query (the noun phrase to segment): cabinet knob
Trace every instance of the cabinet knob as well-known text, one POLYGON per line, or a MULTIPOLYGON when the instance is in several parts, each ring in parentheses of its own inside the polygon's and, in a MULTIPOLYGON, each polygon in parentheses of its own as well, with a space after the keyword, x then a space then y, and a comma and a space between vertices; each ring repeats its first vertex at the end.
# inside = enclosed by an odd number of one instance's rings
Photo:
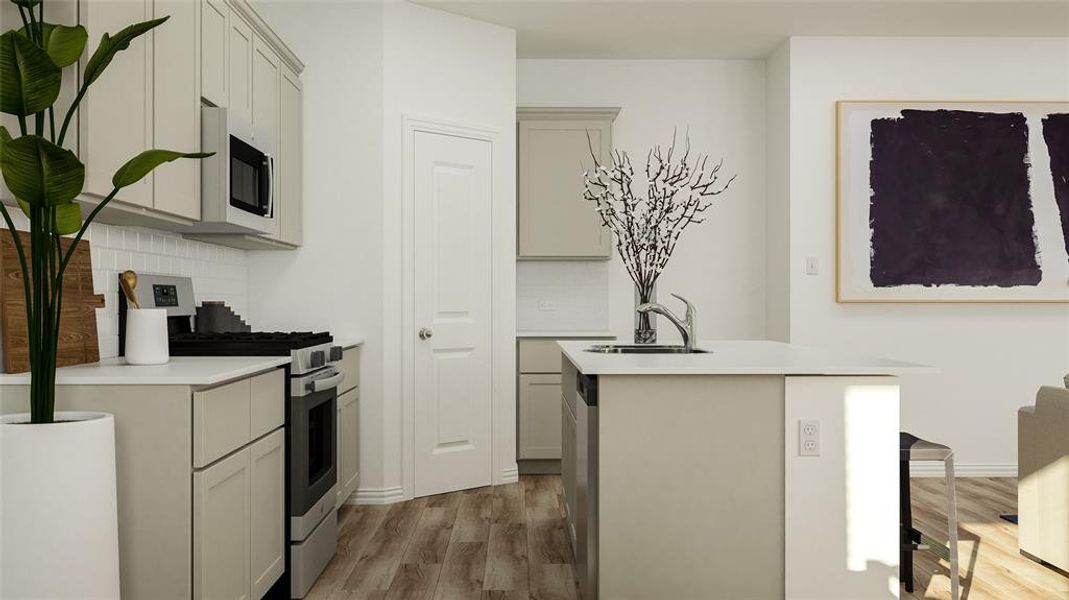
POLYGON ((426 340, 430 339, 433 335, 433 331, 428 328, 421 328, 418 334, 421 340, 426 340))

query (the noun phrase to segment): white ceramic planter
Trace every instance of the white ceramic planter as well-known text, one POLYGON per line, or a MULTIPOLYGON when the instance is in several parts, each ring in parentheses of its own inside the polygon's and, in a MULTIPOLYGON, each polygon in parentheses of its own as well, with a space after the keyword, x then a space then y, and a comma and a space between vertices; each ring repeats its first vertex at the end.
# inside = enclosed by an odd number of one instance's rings
POLYGON ((114 416, 105 413, 59 412, 53 424, 28 424, 29 414, 0 416, 0 598, 25 599, 116 599, 120 597, 114 430, 114 416))
POLYGON ((161 365, 169 362, 169 353, 166 309, 129 309, 126 314, 125 356, 128 364, 133 365, 161 365))

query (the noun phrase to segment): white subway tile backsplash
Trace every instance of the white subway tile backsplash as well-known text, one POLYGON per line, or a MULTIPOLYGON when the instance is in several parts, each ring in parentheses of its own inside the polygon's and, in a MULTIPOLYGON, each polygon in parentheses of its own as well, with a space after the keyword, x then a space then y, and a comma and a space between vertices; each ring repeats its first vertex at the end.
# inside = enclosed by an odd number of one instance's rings
POLYGON ((518 261, 517 266, 517 330, 540 331, 580 330, 588 331, 609 329, 608 302, 608 261, 518 261))
MULTIPOLYGON (((245 252, 186 239, 174 234, 144 229, 114 226, 97 223, 90 226, 83 238, 91 244, 92 275, 95 292, 105 296, 105 308, 97 310, 97 323, 101 357, 112 357, 118 355, 118 273, 127 269, 145 273, 186 276, 192 278, 197 302, 209 300, 223 300, 241 315, 245 311, 247 302, 247 273, 245 252)), ((21 213, 12 215, 17 228, 25 229, 27 222, 21 213)))

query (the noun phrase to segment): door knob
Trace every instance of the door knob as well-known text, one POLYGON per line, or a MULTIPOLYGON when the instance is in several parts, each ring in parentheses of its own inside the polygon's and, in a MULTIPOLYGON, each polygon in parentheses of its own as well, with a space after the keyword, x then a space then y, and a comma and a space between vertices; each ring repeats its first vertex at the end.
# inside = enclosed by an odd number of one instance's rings
POLYGON ((418 334, 421 340, 426 340, 430 339, 433 335, 432 329, 426 328, 421 328, 418 334))

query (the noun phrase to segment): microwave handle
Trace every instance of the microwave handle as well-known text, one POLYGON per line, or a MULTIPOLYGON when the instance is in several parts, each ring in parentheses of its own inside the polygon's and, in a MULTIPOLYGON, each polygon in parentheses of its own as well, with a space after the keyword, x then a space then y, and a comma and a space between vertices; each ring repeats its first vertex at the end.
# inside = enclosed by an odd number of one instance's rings
POLYGON ((275 199, 274 194, 275 160, 273 156, 269 154, 264 154, 268 164, 269 173, 268 176, 268 218, 274 218, 274 211, 275 199))

